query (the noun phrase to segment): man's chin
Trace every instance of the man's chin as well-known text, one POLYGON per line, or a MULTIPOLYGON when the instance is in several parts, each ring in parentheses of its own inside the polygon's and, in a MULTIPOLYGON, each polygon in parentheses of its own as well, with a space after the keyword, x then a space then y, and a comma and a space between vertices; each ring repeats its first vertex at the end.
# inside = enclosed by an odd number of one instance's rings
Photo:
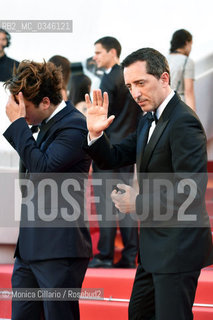
POLYGON ((150 112, 154 111, 154 107, 151 105, 146 103, 143 103, 139 104, 139 105, 143 112, 150 112))
POLYGON ((35 125, 37 125, 28 119, 26 117, 25 119, 27 123, 27 124, 31 126, 35 125))
POLYGON ((28 125, 32 125, 31 121, 29 119, 25 118, 26 121, 28 125))
POLYGON ((150 110, 146 110, 150 108, 149 107, 146 103, 138 103, 138 104, 142 110, 142 111, 146 112, 150 110))

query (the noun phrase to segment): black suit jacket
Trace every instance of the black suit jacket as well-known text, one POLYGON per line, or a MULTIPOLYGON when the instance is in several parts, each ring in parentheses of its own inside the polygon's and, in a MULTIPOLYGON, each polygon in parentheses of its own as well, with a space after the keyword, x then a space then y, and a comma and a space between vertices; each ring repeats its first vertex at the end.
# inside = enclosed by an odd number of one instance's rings
POLYGON ((4 82, 8 80, 12 77, 13 73, 14 66, 16 68, 18 68, 19 62, 15 60, 8 57, 7 56, 5 53, 4 56, 0 57, 0 81, 4 82))
POLYGON ((110 73, 104 75, 101 81, 100 88, 103 92, 107 92, 109 97, 109 103, 108 116, 115 115, 115 118, 113 122, 110 127, 106 129, 106 133, 110 139, 111 143, 117 143, 121 141, 125 137, 132 132, 134 132, 137 126, 141 110, 130 94, 129 91, 125 85, 124 81, 122 68, 117 63, 111 69, 110 73))
POLYGON ((11 124, 4 134, 5 137, 18 153, 26 169, 26 173, 23 177, 22 196, 21 225, 18 242, 15 254, 28 261, 58 258, 77 257, 91 257, 91 241, 88 227, 84 221, 86 217, 84 214, 84 187, 91 161, 88 155, 82 150, 81 145, 87 135, 87 131, 85 118, 74 106, 67 102, 67 106, 46 123, 39 135, 36 142, 24 118, 20 118, 11 124))
MULTIPOLYGON (((141 159, 140 154, 140 146, 136 144, 144 119, 143 117, 136 131, 125 139, 122 143, 111 145, 105 134, 91 146, 87 147, 87 151, 100 168, 105 169, 116 168, 123 165, 129 165, 137 162, 137 167, 139 187, 139 194, 136 200, 136 211, 139 218, 147 211, 147 218, 141 220, 140 239, 140 256, 143 267, 150 272, 160 272, 164 273, 183 272, 198 270, 204 266, 213 263, 212 252, 212 240, 208 217, 205 206, 205 193, 207 178, 207 172, 206 137, 202 126, 196 115, 188 106, 183 103, 176 93, 164 110, 141 159), (154 218, 156 209, 156 190, 153 186, 153 181, 164 178, 170 180, 174 189, 174 206, 172 210, 172 218, 168 221, 156 222, 154 218), (181 190, 179 183, 186 178, 195 181, 197 188, 195 200, 186 207, 185 214, 192 214, 196 216, 197 224, 177 223, 177 217, 178 211, 190 195, 190 188, 181 190), (152 183, 149 190, 146 183, 152 183), (177 189, 178 184, 180 189, 177 189)), ((160 197, 159 207, 164 211, 167 207, 168 196, 165 192, 165 187, 159 193, 160 197)))

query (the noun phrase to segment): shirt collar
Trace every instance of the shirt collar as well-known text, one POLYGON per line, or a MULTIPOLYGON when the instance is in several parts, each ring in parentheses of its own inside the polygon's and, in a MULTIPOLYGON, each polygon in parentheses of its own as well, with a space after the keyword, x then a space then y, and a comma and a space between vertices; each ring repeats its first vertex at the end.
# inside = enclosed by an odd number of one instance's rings
POLYGON ((171 91, 164 101, 162 102, 156 110, 156 115, 157 119, 159 119, 165 108, 174 95, 175 93, 172 89, 171 91))
POLYGON ((7 58, 6 54, 4 54, 1 58, 0 56, 0 60, 3 61, 7 58))
POLYGON ((105 69, 104 73, 107 74, 109 74, 111 72, 112 68, 107 68, 109 69, 105 69))
POLYGON ((52 118, 65 107, 66 107, 66 104, 64 100, 62 100, 62 102, 56 107, 54 111, 50 116, 51 117, 47 118, 45 122, 47 123, 51 118, 52 118))

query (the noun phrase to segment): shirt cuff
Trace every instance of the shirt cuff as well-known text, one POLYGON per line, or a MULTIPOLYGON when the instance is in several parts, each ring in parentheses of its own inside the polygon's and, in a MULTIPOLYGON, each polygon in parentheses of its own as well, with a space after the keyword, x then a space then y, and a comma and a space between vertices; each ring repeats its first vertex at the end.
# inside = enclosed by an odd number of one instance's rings
POLYGON ((89 132, 87 138, 88 146, 90 146, 94 143, 101 137, 102 137, 103 133, 103 131, 100 136, 91 140, 89 136, 89 132))

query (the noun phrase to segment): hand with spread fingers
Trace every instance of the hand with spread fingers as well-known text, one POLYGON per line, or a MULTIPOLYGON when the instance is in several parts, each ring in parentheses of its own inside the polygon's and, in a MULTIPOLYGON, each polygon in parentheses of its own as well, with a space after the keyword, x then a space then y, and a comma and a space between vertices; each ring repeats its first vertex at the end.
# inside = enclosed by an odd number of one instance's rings
POLYGON ((10 95, 9 99, 6 106, 6 112, 7 116, 11 122, 13 122, 18 119, 22 117, 24 117, 25 119, 26 113, 26 109, 24 100, 22 92, 18 92, 20 93, 16 96, 16 98, 18 102, 16 102, 15 97, 12 95, 10 95))
POLYGON ((115 117, 116 116, 112 115, 108 118, 107 119, 109 101, 108 99, 108 95, 105 91, 102 98, 102 93, 100 89, 98 90, 94 90, 93 93, 93 101, 92 103, 88 94, 85 95, 85 99, 87 107, 87 125, 89 132, 90 139, 93 139, 99 137, 104 130, 107 129, 114 119, 115 117))
POLYGON ((116 208, 119 209, 120 212, 125 213, 135 213, 136 211, 136 198, 138 194, 134 188, 128 185, 122 184, 117 184, 117 190, 113 190, 111 194, 112 201, 114 202, 116 208))

